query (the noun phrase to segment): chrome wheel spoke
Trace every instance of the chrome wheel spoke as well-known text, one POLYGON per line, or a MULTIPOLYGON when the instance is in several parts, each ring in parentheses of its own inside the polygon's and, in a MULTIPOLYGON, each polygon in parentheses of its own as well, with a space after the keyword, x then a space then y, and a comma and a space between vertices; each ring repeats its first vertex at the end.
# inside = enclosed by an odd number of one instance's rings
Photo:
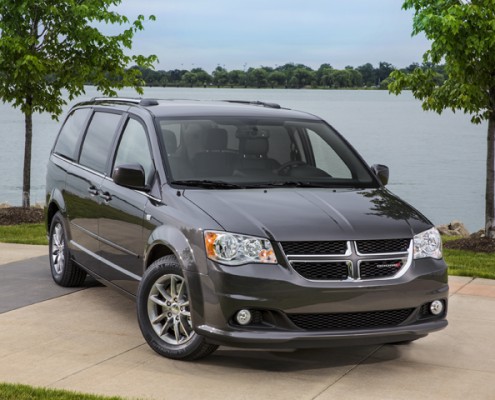
POLYGON ((174 321, 174 330, 175 338, 178 344, 181 340, 180 328, 179 323, 180 323, 178 319, 176 318, 174 321))
POLYGON ((165 300, 170 301, 172 300, 172 298, 166 290, 163 284, 157 284, 155 285, 158 291, 165 300))
POLYGON ((189 311, 185 310, 181 312, 181 315, 187 317, 191 318, 190 317, 191 315, 189 311))
POLYGON ((161 299, 156 295, 151 295, 149 298, 149 300, 161 307, 168 308, 167 305, 166 301, 164 301, 161 299))
POLYGON ((148 317, 155 332, 163 341, 171 345, 181 345, 191 340, 194 336, 190 319, 191 315, 189 308, 189 302, 186 282, 182 276, 174 274, 168 274, 159 278, 153 285, 148 296, 148 317))
POLYGON ((173 325, 173 320, 170 318, 168 318, 164 325, 161 328, 160 332, 160 336, 162 336, 166 334, 171 327, 172 323, 173 325))
POLYGON ((182 282, 181 282, 178 290, 177 297, 178 299, 182 299, 184 297, 185 289, 185 282, 183 279, 182 282))
MULTIPOLYGON (((188 331, 184 325, 183 321, 182 320, 182 319, 183 318, 179 319, 179 324, 181 329, 183 333, 186 337, 187 338, 189 338, 190 335, 188 331)), ((187 325, 188 325, 187 321, 186 324, 187 325)))
POLYGON ((172 275, 170 281, 170 295, 174 300, 177 296, 176 285, 176 279, 175 275, 172 275))
POLYGON ((155 324, 162 321, 163 319, 167 318, 167 314, 165 313, 163 313, 159 315, 151 321, 153 325, 154 324, 155 324))

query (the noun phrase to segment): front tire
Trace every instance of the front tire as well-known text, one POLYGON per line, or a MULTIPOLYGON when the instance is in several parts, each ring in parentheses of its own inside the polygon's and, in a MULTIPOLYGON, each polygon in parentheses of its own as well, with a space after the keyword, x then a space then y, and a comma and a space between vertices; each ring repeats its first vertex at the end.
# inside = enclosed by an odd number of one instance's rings
POLYGON ((54 216, 50 224, 49 243, 49 255, 52 278, 59 285, 63 287, 71 287, 80 286, 84 283, 86 276, 86 272, 76 265, 72 260, 68 246, 67 231, 65 221, 61 213, 57 212, 54 216))
POLYGON ((139 326, 144 337, 150 347, 159 354, 168 358, 188 361, 203 358, 215 351, 218 346, 206 343, 205 338, 197 334, 193 329, 191 321, 189 294, 187 285, 181 268, 174 256, 166 256, 157 260, 149 267, 139 285, 137 297, 137 309, 139 326))

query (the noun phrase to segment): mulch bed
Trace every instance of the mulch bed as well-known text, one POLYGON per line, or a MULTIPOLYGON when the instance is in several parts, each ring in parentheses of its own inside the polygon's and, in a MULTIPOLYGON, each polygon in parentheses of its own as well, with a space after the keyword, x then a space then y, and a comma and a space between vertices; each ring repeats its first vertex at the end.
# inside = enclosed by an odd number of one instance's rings
POLYGON ((444 243, 444 248, 453 249, 464 250, 476 252, 491 253, 495 253, 495 240, 485 237, 482 231, 471 234, 469 237, 468 237, 444 243))
POLYGON ((26 208, 20 207, 6 207, 4 208, 0 208, 0 225, 6 225, 29 224, 40 223, 44 221, 44 209, 37 207, 26 208))

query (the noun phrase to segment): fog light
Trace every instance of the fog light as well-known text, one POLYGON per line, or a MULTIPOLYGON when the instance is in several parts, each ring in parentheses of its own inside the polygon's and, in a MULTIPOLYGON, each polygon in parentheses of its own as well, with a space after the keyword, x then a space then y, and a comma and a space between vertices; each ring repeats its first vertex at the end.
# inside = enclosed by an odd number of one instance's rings
POLYGON ((430 312, 434 315, 440 315, 444 310, 444 306, 443 302, 439 300, 434 300, 430 305, 430 312))
POLYGON ((244 309, 239 311, 238 311, 236 315, 236 321, 241 325, 246 325, 250 323, 252 318, 252 315, 250 311, 246 309, 244 309))

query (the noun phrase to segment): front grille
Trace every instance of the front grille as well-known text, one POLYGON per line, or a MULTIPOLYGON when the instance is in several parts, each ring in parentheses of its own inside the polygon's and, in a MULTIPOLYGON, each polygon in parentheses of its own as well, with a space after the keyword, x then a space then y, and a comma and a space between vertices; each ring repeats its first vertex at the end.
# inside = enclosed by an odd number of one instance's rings
POLYGON ((383 260, 361 261, 359 265, 360 277, 362 279, 367 279, 380 278, 393 276, 404 266, 404 261, 399 259, 392 260, 383 260))
POLYGON ((342 262, 292 262, 292 267, 303 277, 310 280, 346 280, 349 276, 349 267, 346 262, 340 261, 342 262))
POLYGON ((321 281, 362 280, 383 279, 391 279, 399 275, 403 275, 412 263, 412 251, 410 251, 411 239, 389 239, 385 240, 332 241, 280 242, 281 246, 286 256, 287 260, 295 271, 308 280, 321 281))
POLYGON ((281 242, 282 247, 286 255, 344 255, 347 250, 347 241, 309 241, 307 242, 281 242))
POLYGON ((390 240, 364 240, 356 241, 356 246, 359 253, 364 254, 396 253, 403 252, 407 252, 410 244, 410 239, 392 239, 390 240))
POLYGON ((363 329, 387 327, 394 327, 403 323, 407 320, 414 310, 413 308, 405 309, 367 312, 345 313, 321 314, 287 314, 288 318, 299 328, 310 331, 323 330, 332 330, 363 329))

